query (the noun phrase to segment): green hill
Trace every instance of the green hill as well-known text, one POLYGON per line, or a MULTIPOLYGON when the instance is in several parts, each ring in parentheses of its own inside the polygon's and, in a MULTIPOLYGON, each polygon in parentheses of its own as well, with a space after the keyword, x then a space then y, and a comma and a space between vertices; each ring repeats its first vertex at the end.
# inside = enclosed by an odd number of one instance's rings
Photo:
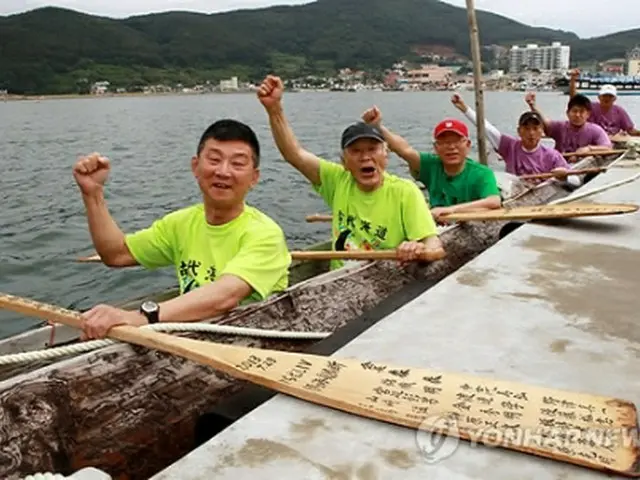
POLYGON ((594 60, 604 60, 612 58, 623 58, 628 50, 640 44, 640 28, 638 28, 604 36, 576 41, 569 42, 572 48, 572 58, 575 62, 594 60))
MULTIPOLYGON (((69 10, 51 7, 0 18, 0 87, 15 93, 59 93, 83 91, 94 81, 108 80, 114 85, 126 87, 164 82, 190 84, 216 80, 233 75, 256 80, 271 70, 285 76, 309 73, 328 73, 343 67, 384 69, 398 59, 410 55, 413 48, 430 44, 449 47, 463 55, 469 55, 469 42, 466 10, 435 0, 319 0, 314 3, 298 6, 281 6, 208 15, 182 12, 173 12, 132 17, 120 20, 88 15, 69 10)), ((535 28, 489 12, 477 11, 482 43, 509 45, 513 43, 562 41, 580 47, 583 42, 573 33, 543 28, 535 28)), ((611 51, 633 40, 632 36, 611 41, 611 51)))

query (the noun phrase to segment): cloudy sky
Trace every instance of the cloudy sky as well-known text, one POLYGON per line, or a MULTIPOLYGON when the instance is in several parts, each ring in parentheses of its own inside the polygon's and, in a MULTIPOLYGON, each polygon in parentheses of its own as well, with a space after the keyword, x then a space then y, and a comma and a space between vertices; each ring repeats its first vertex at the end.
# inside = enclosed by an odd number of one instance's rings
MULTIPOLYGON (((527 24, 562 29, 572 31, 583 37, 597 36, 640 26, 640 9, 637 5, 637 0, 616 0, 609 5, 616 6, 609 12, 603 11, 603 2, 598 0, 537 0, 529 2, 510 0, 476 0, 476 8, 501 14, 527 24)), ((307 4, 310 0, 125 0, 0 0, 0 15, 16 13, 47 5, 56 5, 94 14, 116 17, 125 17, 130 15, 171 10, 188 10, 208 13, 246 8, 253 8, 278 4, 307 4)), ((449 3, 460 6, 465 6, 465 0, 445 0, 449 3)))

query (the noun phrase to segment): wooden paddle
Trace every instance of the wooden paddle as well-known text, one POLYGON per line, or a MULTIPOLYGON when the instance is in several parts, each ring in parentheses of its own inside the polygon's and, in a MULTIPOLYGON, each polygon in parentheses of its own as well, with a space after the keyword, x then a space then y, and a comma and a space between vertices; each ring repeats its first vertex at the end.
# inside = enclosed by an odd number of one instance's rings
POLYGON ((610 150, 595 151, 581 152, 570 152, 561 154, 566 158, 571 158, 575 157, 577 159, 582 157, 593 156, 605 156, 624 153, 628 150, 624 149, 612 149, 610 150))
POLYGON ((323 214, 311 214, 313 215, 308 215, 306 218, 306 222, 310 223, 319 222, 330 222, 332 221, 332 217, 331 215, 323 214))
MULTIPOLYGON (((502 447, 604 471, 636 476, 640 453, 631 440, 637 426, 637 409, 631 402, 619 399, 565 391, 461 374, 354 359, 348 359, 266 350, 193 340, 129 326, 118 326, 109 330, 109 337, 182 357, 214 368, 229 375, 311 402, 353 414, 390 423, 502 447)), ((22 298, 0 293, 0 307, 24 314, 80 328, 83 320, 79 313, 22 298)))
MULTIPOLYGON (((573 203, 564 205, 559 204, 555 205, 522 206, 518 207, 449 214, 450 215, 443 215, 443 219, 455 221, 486 221, 490 220, 501 221, 524 219, 542 219, 565 218, 592 216, 612 215, 616 214, 631 213, 637 211, 640 206, 633 204, 616 204, 573 203)), ((322 216, 327 218, 323 221, 331 221, 331 216, 322 216)), ((306 218, 312 217, 316 218, 322 215, 311 215, 306 218)))
MULTIPOLYGON (((570 170, 566 171, 566 175, 579 175, 593 173, 599 173, 607 170, 607 167, 595 167, 591 168, 580 169, 570 170)), ((517 178, 524 180, 549 179, 556 176, 554 173, 548 172, 547 173, 529 174, 521 175, 517 178)))
MULTIPOLYGON (((351 250, 349 251, 294 251, 290 252, 292 259, 304 261, 307 260, 394 260, 399 258, 396 250, 351 250)), ((444 258, 446 254, 442 248, 437 250, 426 250, 416 261, 435 261, 444 258)), ((93 255, 77 258, 76 261, 82 263, 98 263, 102 261, 98 253, 93 255)))
POLYGON ((495 220, 499 221, 514 220, 533 220, 548 219, 569 218, 623 214, 637 211, 640 207, 634 204, 602 204, 580 203, 572 203, 561 205, 549 205, 525 206, 481 211, 477 212, 457 213, 442 216, 445 219, 451 221, 480 221, 495 220))

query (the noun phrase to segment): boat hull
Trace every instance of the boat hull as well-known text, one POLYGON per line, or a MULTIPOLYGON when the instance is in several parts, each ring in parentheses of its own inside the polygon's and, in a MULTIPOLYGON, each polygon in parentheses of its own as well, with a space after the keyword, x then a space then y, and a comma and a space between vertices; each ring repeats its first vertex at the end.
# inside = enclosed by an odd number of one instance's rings
MULTIPOLYGON (((220 402, 241 390, 246 384, 205 366, 171 355, 125 344, 119 344, 71 358, 0 381, 0 478, 13 479, 39 471, 53 471, 66 474, 91 466, 104 470, 117 479, 144 479, 163 469, 194 448, 194 429, 199 416, 214 409, 220 402)), ((445 259, 425 265, 411 264, 401 268, 394 262, 371 262, 351 266, 302 281, 282 294, 260 303, 247 306, 215 319, 216 323, 266 329, 310 331, 334 331, 373 309, 383 300, 416 280, 434 283, 444 278, 497 242, 507 222, 468 222, 454 227, 440 235, 448 252, 445 259)), ((293 341, 188 333, 182 335, 192 338, 204 338, 218 342, 290 351, 304 351, 313 341, 293 341)), ((541 204, 569 194, 554 181, 528 191, 509 204, 514 206, 541 204)), ((580 167, 603 166, 613 160, 590 157, 580 162, 580 167)))

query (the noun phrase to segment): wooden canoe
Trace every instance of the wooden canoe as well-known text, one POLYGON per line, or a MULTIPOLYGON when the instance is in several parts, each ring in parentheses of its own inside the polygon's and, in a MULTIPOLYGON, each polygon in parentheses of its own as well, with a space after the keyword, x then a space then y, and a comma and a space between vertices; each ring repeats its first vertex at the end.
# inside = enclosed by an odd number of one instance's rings
MULTIPOLYGON (((197 418, 243 388, 245 384, 207 367, 159 352, 124 344, 119 344, 44 365, 31 365, 19 372, 14 371, 0 380, 0 478, 11 479, 41 471, 53 471, 66 474, 91 466, 104 470, 117 479, 146 479, 187 454, 194 446, 194 428, 197 418)), ((312 264, 288 290, 263 302, 242 307, 210 321, 221 324, 268 329, 311 331, 333 331, 348 324, 409 284, 417 281, 436 283, 497 242, 512 226, 504 222, 469 222, 451 227, 440 236, 447 252, 445 259, 425 265, 411 264, 402 268, 392 261, 362 263, 318 275, 326 266, 312 264)), ((294 341, 188 333, 181 335, 253 347, 297 351, 306 350, 313 342, 294 341)), ((569 192, 558 182, 550 181, 515 194, 509 205, 538 205, 567 196, 569 192)), ((1 342, 5 353, 43 347, 33 334, 48 339, 49 327, 1 342)), ((577 168, 608 166, 616 157, 587 157, 579 162, 577 168)), ((163 292, 158 296, 166 298, 176 292, 163 292)), ((140 301, 134 301, 129 307, 137 307, 140 301)))

